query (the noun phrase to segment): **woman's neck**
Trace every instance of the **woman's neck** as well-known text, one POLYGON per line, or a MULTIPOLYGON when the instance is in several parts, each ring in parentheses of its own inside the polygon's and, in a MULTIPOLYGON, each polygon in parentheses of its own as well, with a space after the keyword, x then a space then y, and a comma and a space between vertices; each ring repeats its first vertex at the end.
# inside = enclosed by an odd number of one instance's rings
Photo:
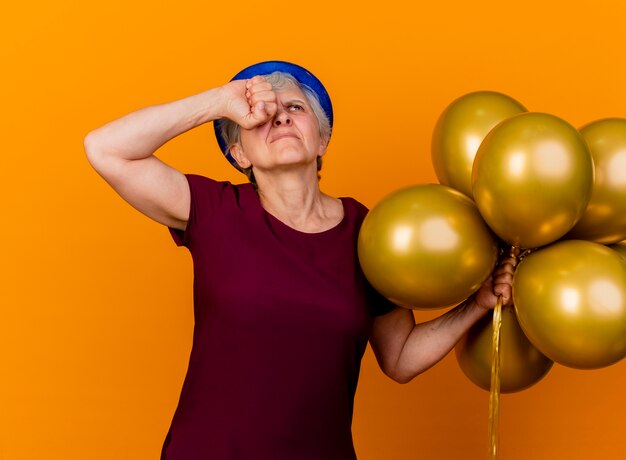
POLYGON ((343 207, 339 201, 322 193, 320 189, 316 170, 314 174, 294 170, 271 174, 255 174, 258 186, 258 191, 262 208, 287 225, 300 231, 313 233, 326 230, 336 225, 343 217, 343 207))

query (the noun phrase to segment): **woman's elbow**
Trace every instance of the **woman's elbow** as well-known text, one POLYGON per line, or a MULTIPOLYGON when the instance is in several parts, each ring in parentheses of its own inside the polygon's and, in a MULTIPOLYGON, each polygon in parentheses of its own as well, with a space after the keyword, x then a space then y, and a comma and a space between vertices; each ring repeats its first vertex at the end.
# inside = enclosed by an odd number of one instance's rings
POLYGON ((84 149, 87 159, 93 168, 101 175, 106 176, 116 171, 117 162, 115 156, 111 154, 111 149, 104 145, 101 137, 96 130, 86 135, 83 141, 84 149))
POLYGON ((413 380, 420 373, 412 373, 404 371, 404 372, 400 369, 395 368, 393 369, 383 369, 383 372, 391 379, 400 384, 406 384, 413 380))
POLYGON ((414 377, 406 376, 391 376, 389 377, 397 383, 402 384, 406 384, 410 382, 413 378, 414 377))
POLYGON ((97 136, 94 130, 86 135, 83 141, 84 149, 85 153, 90 164, 94 165, 97 161, 99 156, 99 152, 97 136))

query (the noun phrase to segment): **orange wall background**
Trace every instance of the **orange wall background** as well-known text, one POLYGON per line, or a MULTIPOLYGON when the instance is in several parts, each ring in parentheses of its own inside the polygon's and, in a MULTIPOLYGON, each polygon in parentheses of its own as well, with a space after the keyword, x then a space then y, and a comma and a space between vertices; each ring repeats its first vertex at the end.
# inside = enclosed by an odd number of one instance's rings
MULTIPOLYGON (((336 1, 269 3, 241 0, 235 2, 115 0, 97 1, 60 0, 5 4, 0 22, 2 161, 0 180, 3 211, 0 305, 0 460, 156 460, 177 402, 190 351, 192 324, 192 271, 189 253, 174 246, 165 229, 132 210, 97 176, 85 159, 81 143, 86 132, 134 109, 183 97, 223 83, 240 69, 259 60, 281 59, 299 62, 322 78, 332 96, 336 114, 335 129, 324 167, 322 185, 330 195, 353 195, 371 207, 386 194, 409 184, 437 182, 430 161, 430 138, 436 119, 450 101, 470 91, 487 89, 505 92, 533 110, 553 113, 578 126, 603 117, 626 117, 626 69, 624 24, 626 2, 598 0, 580 7, 570 1, 483 2, 439 1, 416 7, 405 1, 343 3, 336 1)), ((355 410, 354 437, 360 460, 397 459, 483 459, 487 450, 488 393, 475 387, 461 372, 453 355, 404 387, 382 376, 369 349, 363 363, 355 410)), ((605 369, 581 372, 556 365, 543 381, 522 393, 502 396, 500 430, 501 459, 624 459, 626 422, 626 364, 622 362, 605 369)), ((209 126, 203 126, 172 141, 159 151, 159 157, 180 169, 234 182, 244 179, 222 159, 209 126)), ((419 320, 433 315, 419 311, 419 320)))

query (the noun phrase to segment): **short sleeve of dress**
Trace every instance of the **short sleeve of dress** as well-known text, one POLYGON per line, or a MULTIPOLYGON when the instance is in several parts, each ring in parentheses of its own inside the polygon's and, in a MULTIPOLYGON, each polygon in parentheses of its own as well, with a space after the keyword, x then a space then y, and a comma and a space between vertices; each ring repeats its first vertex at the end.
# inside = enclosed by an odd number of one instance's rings
POLYGON ((390 312, 395 309, 397 305, 390 301, 377 291, 368 283, 368 298, 371 310, 374 316, 382 316, 390 312))
POLYGON ((184 246, 192 250, 195 243, 199 228, 204 225, 210 222, 219 208, 225 189, 232 184, 228 182, 219 182, 200 175, 190 174, 186 174, 187 179, 190 191, 190 206, 189 215, 186 228, 184 231, 172 228, 168 228, 175 243, 179 246, 184 246))

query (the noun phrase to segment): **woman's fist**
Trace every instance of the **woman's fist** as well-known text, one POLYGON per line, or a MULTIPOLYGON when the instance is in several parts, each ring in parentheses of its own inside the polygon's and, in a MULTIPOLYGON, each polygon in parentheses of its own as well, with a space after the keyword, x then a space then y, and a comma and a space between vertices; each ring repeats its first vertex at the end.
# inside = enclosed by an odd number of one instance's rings
POLYGON ((276 113, 277 107, 277 102, 276 94, 273 90, 271 85, 262 76, 256 76, 248 80, 239 80, 233 81, 223 86, 222 89, 224 100, 224 112, 223 116, 238 124, 245 129, 250 129, 263 124, 272 119, 276 113))

